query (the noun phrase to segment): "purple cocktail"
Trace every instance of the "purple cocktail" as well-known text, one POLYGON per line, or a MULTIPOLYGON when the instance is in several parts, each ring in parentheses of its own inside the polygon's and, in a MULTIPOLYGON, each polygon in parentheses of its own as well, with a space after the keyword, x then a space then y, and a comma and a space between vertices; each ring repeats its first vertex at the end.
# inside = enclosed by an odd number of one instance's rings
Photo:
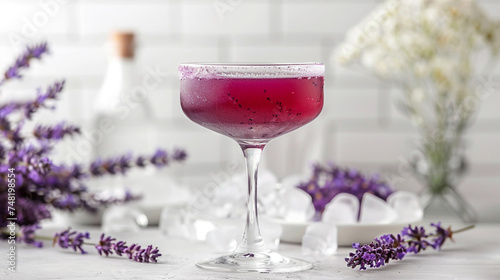
POLYGON ((308 123, 318 116, 323 106, 324 64, 305 63, 303 64, 183 64, 179 66, 181 105, 184 112, 191 120, 209 129, 232 138, 238 142, 245 155, 249 177, 249 197, 247 205, 248 211, 245 233, 241 242, 232 254, 205 261, 197 264, 201 268, 222 271, 286 272, 308 269, 312 267, 310 263, 299 260, 286 258, 269 250, 262 241, 258 224, 257 207, 257 177, 258 165, 263 148, 272 139, 296 129, 308 123))

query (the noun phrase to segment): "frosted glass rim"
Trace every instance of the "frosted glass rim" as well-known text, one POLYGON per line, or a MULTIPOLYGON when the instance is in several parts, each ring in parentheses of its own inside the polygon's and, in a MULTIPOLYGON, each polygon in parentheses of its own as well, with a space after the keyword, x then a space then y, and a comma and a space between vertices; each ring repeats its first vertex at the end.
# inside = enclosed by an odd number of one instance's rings
POLYGON ((186 79, 210 79, 233 78, 289 78, 312 77, 324 77, 325 67, 323 63, 311 62, 305 63, 184 63, 179 65, 178 70, 179 77, 181 80, 186 79))

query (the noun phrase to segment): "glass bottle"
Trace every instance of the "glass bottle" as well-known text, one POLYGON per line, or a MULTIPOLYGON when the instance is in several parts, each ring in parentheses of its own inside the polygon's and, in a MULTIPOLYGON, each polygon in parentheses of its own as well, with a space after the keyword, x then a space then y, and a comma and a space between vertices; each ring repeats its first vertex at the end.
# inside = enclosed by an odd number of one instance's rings
POLYGON ((135 56, 135 33, 118 31, 111 34, 110 51, 110 56, 107 71, 101 88, 95 100, 94 107, 94 115, 95 119, 94 126, 94 158, 118 155, 131 150, 136 154, 141 153, 148 153, 153 143, 150 143, 152 130, 150 127, 151 111, 146 92, 142 91, 136 71, 135 56))

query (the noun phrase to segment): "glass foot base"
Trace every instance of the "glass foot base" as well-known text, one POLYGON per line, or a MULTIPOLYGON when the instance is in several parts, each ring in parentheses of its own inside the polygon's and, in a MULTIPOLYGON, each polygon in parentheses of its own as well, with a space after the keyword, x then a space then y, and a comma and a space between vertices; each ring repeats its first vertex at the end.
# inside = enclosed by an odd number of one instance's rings
POLYGON ((260 253, 256 254, 246 253, 235 253, 207 260, 196 264, 199 267, 205 269, 214 271, 227 272, 293 272, 311 269, 312 268, 312 264, 308 262, 296 259, 287 258, 277 253, 271 252, 269 253, 260 253))

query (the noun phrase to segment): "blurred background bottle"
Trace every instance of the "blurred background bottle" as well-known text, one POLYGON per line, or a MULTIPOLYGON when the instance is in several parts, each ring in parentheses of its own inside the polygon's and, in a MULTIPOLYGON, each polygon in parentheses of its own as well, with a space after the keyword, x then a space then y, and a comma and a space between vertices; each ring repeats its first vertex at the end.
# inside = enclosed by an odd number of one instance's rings
POLYGON ((111 34, 108 47, 110 53, 108 67, 102 86, 95 100, 94 107, 94 126, 100 133, 96 136, 96 144, 94 148, 94 158, 111 156, 121 154, 128 151, 132 151, 136 154, 141 153, 151 153, 154 139, 152 134, 153 130, 151 126, 151 107, 147 97, 147 93, 141 89, 136 69, 135 58, 136 45, 135 40, 135 34, 131 32, 116 31, 111 34))

